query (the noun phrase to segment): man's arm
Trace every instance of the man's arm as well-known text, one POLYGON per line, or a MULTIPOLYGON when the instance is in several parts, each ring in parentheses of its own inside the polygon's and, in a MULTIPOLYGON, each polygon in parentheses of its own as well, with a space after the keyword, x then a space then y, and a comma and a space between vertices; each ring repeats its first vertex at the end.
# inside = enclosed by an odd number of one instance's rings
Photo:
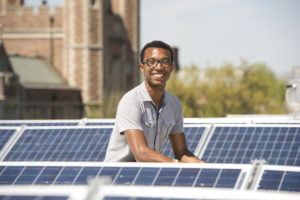
POLYGON ((173 162, 173 159, 166 156, 160 153, 149 148, 145 137, 143 132, 139 130, 129 130, 125 131, 126 138, 137 162, 173 162))
MULTIPOLYGON (((173 159, 166 156, 156 151, 155 151, 148 147, 146 139, 142 131, 138 130, 128 130, 126 131, 125 132, 126 138, 137 162, 173 162, 173 159)), ((187 149, 186 144, 184 133, 179 133, 181 134, 170 134, 169 137, 172 148, 174 152, 175 158, 179 160, 179 162, 202 163, 204 163, 192 153, 187 149)))
POLYGON ((170 133, 169 138, 174 154, 175 158, 179 160, 180 162, 191 163, 205 163, 197 157, 191 152, 188 149, 186 145, 186 142, 184 133, 181 133, 177 134, 171 134, 170 133))

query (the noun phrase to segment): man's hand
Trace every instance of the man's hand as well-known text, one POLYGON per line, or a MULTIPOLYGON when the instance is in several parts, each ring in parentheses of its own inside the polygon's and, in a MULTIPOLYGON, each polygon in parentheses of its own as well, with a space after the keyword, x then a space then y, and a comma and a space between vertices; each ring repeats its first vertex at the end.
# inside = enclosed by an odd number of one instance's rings
POLYGON ((178 134, 170 134, 169 137, 170 142, 176 159, 177 159, 181 162, 190 163, 206 163, 197 157, 191 152, 187 149, 187 147, 184 133, 180 133, 178 134))

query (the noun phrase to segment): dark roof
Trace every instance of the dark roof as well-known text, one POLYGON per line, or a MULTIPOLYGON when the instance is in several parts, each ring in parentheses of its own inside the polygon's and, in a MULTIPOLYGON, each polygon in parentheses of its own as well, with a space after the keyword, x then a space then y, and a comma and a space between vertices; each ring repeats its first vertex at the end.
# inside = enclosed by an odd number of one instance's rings
POLYGON ((14 72, 18 75, 20 82, 24 87, 37 88, 57 88, 79 89, 69 86, 58 71, 46 61, 44 59, 37 57, 25 57, 17 56, 13 55, 14 56, 8 56, 14 72))

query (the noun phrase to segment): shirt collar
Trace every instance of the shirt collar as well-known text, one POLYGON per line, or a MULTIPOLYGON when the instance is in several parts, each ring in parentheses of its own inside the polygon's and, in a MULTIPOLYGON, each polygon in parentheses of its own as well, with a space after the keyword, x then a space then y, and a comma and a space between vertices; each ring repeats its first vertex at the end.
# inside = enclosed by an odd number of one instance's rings
MULTIPOLYGON (((146 87, 145 82, 144 80, 140 85, 142 97, 142 99, 144 102, 149 101, 153 103, 154 105, 154 103, 146 87)), ((162 103, 161 107, 164 107, 165 106, 167 102, 166 101, 166 97, 165 93, 166 95, 165 91, 164 91, 162 103)))

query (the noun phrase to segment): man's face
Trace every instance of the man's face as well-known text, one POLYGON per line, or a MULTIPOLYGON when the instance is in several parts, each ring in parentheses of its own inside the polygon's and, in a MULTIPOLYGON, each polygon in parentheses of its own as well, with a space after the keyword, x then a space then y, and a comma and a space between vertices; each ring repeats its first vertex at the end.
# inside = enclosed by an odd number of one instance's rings
POLYGON ((145 50, 144 57, 144 61, 150 60, 153 62, 147 62, 143 64, 140 64, 140 69, 144 74, 145 80, 148 85, 152 87, 165 87, 165 85, 173 69, 173 65, 171 62, 171 56, 170 52, 166 49, 160 48, 148 48, 145 50), (154 63, 154 65, 150 65, 150 67, 149 67, 148 63, 154 63), (170 64, 166 64, 167 62, 168 60, 170 64), (160 62, 156 63, 158 59, 160 62))

